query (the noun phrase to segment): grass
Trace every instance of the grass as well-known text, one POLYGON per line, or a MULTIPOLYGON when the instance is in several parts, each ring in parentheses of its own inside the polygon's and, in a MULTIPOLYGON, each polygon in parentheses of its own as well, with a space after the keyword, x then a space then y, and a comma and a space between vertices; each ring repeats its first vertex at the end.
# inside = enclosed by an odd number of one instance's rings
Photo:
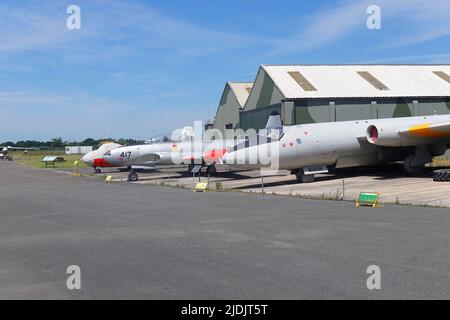
POLYGON ((340 190, 336 190, 336 192, 332 192, 326 193, 324 192, 321 194, 312 195, 299 193, 295 193, 291 192, 290 196, 304 199, 319 200, 325 200, 342 201, 342 193, 340 190))
MULTIPOLYGON (((46 169, 45 163, 41 162, 42 157, 47 156, 59 156, 63 157, 67 161, 63 163, 55 163, 55 168, 51 165, 47 167, 49 169, 73 169, 75 160, 76 161, 81 159, 82 155, 67 155, 62 151, 28 151, 28 153, 24 153, 23 151, 11 151, 8 155, 13 156, 14 160, 21 164, 33 167, 42 168, 46 169)), ((87 167, 85 164, 80 161, 77 163, 81 167, 87 167)))

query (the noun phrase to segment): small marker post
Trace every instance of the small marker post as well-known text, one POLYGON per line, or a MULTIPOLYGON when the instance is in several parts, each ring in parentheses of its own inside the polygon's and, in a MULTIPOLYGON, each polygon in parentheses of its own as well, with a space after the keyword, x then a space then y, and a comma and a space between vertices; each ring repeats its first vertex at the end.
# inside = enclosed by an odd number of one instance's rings
POLYGON ((262 193, 264 196, 265 191, 264 190, 264 175, 261 175, 261 187, 262 193))

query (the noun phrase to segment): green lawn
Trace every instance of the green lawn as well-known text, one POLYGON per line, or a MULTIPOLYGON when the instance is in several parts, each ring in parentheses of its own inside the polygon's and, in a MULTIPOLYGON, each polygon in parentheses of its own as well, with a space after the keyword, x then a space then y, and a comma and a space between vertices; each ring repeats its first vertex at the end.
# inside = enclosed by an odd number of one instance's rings
MULTIPOLYGON (((63 157, 67 161, 63 163, 55 163, 55 169, 59 169, 63 168, 70 169, 74 168, 74 162, 78 160, 78 165, 81 167, 88 167, 80 161, 82 155, 67 155, 62 151, 28 151, 28 153, 24 153, 23 151, 11 151, 8 155, 13 156, 14 160, 22 164, 34 167, 45 168, 45 163, 41 162, 41 159, 45 156, 59 156, 63 157)), ((54 169, 50 164, 47 168, 54 169)))

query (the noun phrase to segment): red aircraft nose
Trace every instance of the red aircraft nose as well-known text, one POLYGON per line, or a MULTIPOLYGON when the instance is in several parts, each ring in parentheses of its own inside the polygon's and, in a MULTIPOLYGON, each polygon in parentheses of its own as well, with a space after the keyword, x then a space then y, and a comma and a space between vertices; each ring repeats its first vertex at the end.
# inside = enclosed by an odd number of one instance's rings
POLYGON ((94 159, 93 163, 93 167, 112 167, 112 165, 107 162, 104 158, 98 158, 94 159))
POLYGON ((204 156, 203 156, 206 161, 210 161, 210 162, 214 161, 217 162, 220 158, 224 157, 223 156, 227 151, 227 149, 226 148, 222 148, 224 149, 213 150, 204 154, 204 156))

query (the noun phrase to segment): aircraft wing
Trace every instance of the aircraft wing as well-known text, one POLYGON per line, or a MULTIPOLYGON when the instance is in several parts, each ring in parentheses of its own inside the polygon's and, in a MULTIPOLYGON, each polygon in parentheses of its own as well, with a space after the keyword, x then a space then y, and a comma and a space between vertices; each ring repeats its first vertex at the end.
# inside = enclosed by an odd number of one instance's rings
POLYGON ((430 144, 445 143, 445 144, 450 143, 450 122, 443 122, 439 123, 425 122, 427 123, 417 124, 405 127, 398 128, 398 125, 392 124, 384 124, 382 123, 374 125, 370 125, 367 130, 366 140, 374 145, 395 147, 404 146, 414 146, 430 144))
POLYGON ((446 138, 446 137, 450 138, 450 123, 439 123, 435 124, 429 123, 424 123, 426 124, 416 125, 402 130, 398 133, 404 137, 425 138, 429 139, 430 138, 446 138))
POLYGON ((0 146, 0 148, 7 148, 9 150, 24 150, 35 151, 39 150, 39 148, 33 147, 18 147, 4 146, 0 146))

